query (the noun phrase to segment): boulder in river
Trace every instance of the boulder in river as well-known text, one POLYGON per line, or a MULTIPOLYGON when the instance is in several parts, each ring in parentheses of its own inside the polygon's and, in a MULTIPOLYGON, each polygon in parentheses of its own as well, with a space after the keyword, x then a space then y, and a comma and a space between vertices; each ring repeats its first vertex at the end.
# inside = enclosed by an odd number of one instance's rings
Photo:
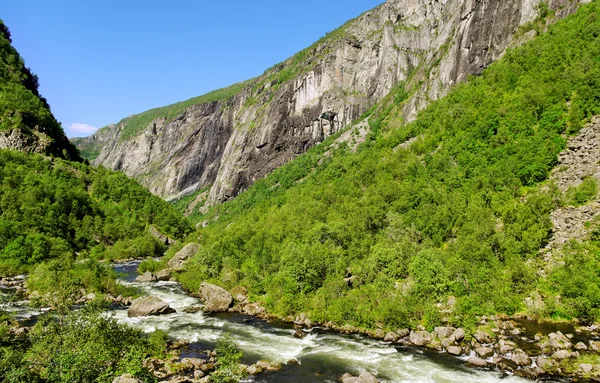
POLYGON ((203 302, 205 306, 205 311, 210 312, 222 312, 227 311, 233 302, 233 298, 231 294, 224 289, 218 286, 207 283, 201 283, 199 291, 200 298, 203 302))
POLYGON ((520 366, 523 366, 531 364, 531 361, 529 357, 523 350, 517 349, 515 350, 514 350, 511 356, 511 360, 516 364, 520 366))
POLYGON ((200 247, 199 243, 190 243, 185 245, 182 249, 178 251, 168 263, 168 264, 172 269, 177 271, 182 269, 185 262, 192 256, 197 253, 200 247))
POLYGON ((348 373, 344 374, 341 378, 342 383, 379 383, 379 381, 375 376, 368 372, 363 372, 357 377, 355 377, 348 373))
POLYGON ((170 280, 171 276, 171 269, 167 268, 159 271, 157 271, 155 275, 158 281, 166 281, 170 280))
POLYGON ((138 298, 133 302, 128 310, 128 316, 131 317, 147 316, 168 314, 176 311, 167 304, 159 298, 155 296, 148 296, 146 297, 138 298))
POLYGON ((134 282, 141 283, 155 282, 157 281, 157 277, 152 273, 150 271, 146 271, 145 273, 137 277, 134 281, 134 282))
POLYGON ((471 357, 467 359, 467 363, 472 366, 477 367, 485 367, 487 364, 488 363, 484 360, 478 357, 471 357))
POLYGON ((455 330, 453 327, 435 327, 434 332, 434 337, 440 340, 442 340, 450 337, 454 334, 455 330))

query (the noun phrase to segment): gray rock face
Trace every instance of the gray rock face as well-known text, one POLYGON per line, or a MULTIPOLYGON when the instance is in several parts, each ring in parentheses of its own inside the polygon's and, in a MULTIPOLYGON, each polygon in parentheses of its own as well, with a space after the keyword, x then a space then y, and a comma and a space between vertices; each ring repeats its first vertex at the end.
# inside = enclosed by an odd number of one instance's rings
POLYGON ((190 257, 197 253, 200 247, 200 245, 196 243, 190 243, 185 245, 182 249, 175 254, 171 260, 169 260, 168 265, 174 270, 181 270, 186 260, 190 257))
POLYGON ((135 299, 128 310, 128 317, 148 316, 159 315, 167 314, 175 312, 167 303, 163 301, 159 298, 155 296, 149 296, 135 299))
POLYGON ((210 312, 222 312, 227 311, 233 302, 233 298, 231 294, 222 288, 218 286, 206 283, 201 283, 199 291, 200 298, 203 302, 205 306, 205 311, 210 312))
MULTIPOLYGON (((523 37, 515 38, 514 34, 518 27, 536 18, 538 0, 450 0, 435 2, 420 0, 389 0, 380 6, 364 14, 346 26, 342 38, 326 40, 312 48, 296 77, 280 85, 276 80, 282 71, 292 66, 292 59, 267 71, 230 99, 191 106, 174 120, 156 119, 134 137, 120 139, 124 124, 108 126, 90 137, 75 141, 79 147, 93 147, 101 152, 93 163, 121 171, 135 178, 157 195, 171 199, 211 185, 205 207, 233 198, 254 182, 344 127, 389 93, 396 83, 409 79, 409 73, 414 73, 407 85, 414 91, 402 110, 406 121, 414 120, 418 110, 445 94, 451 86, 466 79, 468 75, 481 73, 484 68, 501 56, 508 46, 522 43, 523 37), (319 119, 322 112, 328 109, 337 113, 339 123, 330 123, 319 119)), ((582 0, 553 0, 548 3, 562 17, 574 11, 582 0)))

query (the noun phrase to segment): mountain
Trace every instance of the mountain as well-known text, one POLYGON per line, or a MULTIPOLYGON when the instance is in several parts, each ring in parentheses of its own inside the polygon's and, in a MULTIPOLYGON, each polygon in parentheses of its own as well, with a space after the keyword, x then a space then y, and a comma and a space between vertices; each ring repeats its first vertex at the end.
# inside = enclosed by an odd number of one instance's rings
MULTIPOLYGON (((451 0, 442 2, 390 0, 330 33, 311 46, 256 78, 198 99, 132 116, 101 130, 91 137, 73 141, 98 164, 117 170, 135 178, 160 197, 175 198, 198 190, 211 189, 206 194, 206 207, 232 199, 255 182, 329 136, 347 127, 398 86, 402 86, 408 99, 400 113, 404 122, 413 121, 418 110, 444 95, 455 84, 462 82, 470 75, 480 74, 485 67, 501 56, 507 47, 520 44, 544 28, 547 23, 572 13, 581 1, 558 0, 547 3, 534 0, 491 0, 481 1, 451 0), (336 121, 332 123, 319 117, 327 110, 337 113, 336 121)), ((362 137, 369 129, 361 129, 362 137)))
POLYGON ((47 102, 40 94, 38 90, 38 78, 25 65, 23 59, 12 45, 11 35, 4 23, 0 19, 0 148, 14 149, 29 153, 36 153, 73 160, 81 161, 81 157, 75 147, 67 138, 62 128, 53 115, 47 102))
POLYGON ((586 325, 600 321, 600 201, 598 197, 600 171, 600 2, 593 1, 521 46, 506 51, 502 58, 420 111, 414 121, 406 124, 405 110, 412 109, 412 100, 401 86, 377 105, 368 117, 373 131, 362 144, 353 147, 330 138, 257 182, 234 200, 212 207, 198 232, 201 246, 178 279, 193 292, 204 280, 228 288, 242 285, 273 314, 288 318, 382 330, 453 325, 488 331, 482 316, 519 313, 543 319, 577 320, 586 325))

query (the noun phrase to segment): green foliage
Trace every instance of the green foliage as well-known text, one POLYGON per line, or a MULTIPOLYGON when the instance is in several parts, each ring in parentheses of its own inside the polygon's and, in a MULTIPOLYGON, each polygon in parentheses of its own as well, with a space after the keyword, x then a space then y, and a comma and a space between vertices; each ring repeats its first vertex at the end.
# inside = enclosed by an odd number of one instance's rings
POLYGON ((550 213, 561 198, 538 187, 557 163, 557 155, 565 146, 565 134, 577 132, 588 117, 600 113, 600 5, 594 1, 526 45, 507 52, 500 61, 421 112, 415 122, 403 125, 398 109, 407 95, 403 85, 388 101, 371 112, 370 123, 375 133, 353 153, 341 146, 332 151, 330 141, 316 147, 258 182, 234 200, 214 208, 204 219, 219 219, 199 232, 203 247, 179 280, 194 291, 201 280, 220 280, 226 286, 244 285, 274 313, 287 316, 306 311, 314 319, 368 327, 384 326, 391 329, 419 323, 434 327, 441 319, 435 308, 454 296, 457 302, 452 322, 470 327, 475 316, 502 312, 510 314, 523 310, 522 300, 541 283, 534 261, 541 261, 539 251, 548 241, 551 228, 550 213), (399 147, 410 138, 416 138, 409 147, 399 147), (352 274, 351 286, 343 280, 352 274))
POLYGON ((240 365, 242 354, 238 346, 231 338, 228 333, 221 336, 217 342, 215 350, 217 354, 217 368, 211 375, 211 381, 217 383, 234 383, 238 382, 245 377, 245 371, 240 365))
POLYGON ((0 132, 18 130, 23 138, 25 147, 32 147, 36 146, 45 154, 75 160, 81 159, 77 150, 67 139, 62 128, 53 115, 47 102, 38 92, 38 78, 26 67, 23 59, 12 45, 10 32, 0 19, 0 132))
POLYGON ((161 337, 151 341, 139 330, 118 323, 113 319, 101 315, 99 307, 89 306, 83 310, 59 314, 57 317, 49 315, 40 318, 39 322, 32 329, 29 337, 11 345, 0 346, 0 380, 7 382, 54 382, 58 383, 77 382, 112 382, 114 378, 125 373, 129 373, 146 382, 156 382, 155 378, 143 365, 143 359, 153 355, 158 346, 152 344, 165 339, 161 337))
POLYGON ((576 187, 571 187, 567 190, 566 195, 566 201, 567 205, 580 206, 585 204, 595 198, 598 193, 598 183, 595 177, 586 177, 581 184, 576 187))
MULTIPOLYGON (((236 94, 249 84, 253 80, 248 80, 221 89, 215 90, 203 95, 170 105, 149 110, 145 112, 128 117, 122 120, 118 123, 123 125, 122 131, 118 140, 125 140, 136 135, 139 132, 147 127, 153 121, 159 118, 163 118, 168 121, 172 121, 182 114, 187 108, 195 105, 208 103, 221 100, 227 100, 236 94)), ((90 149, 92 155, 94 149, 90 149)), ((85 157, 91 160, 92 158, 85 157)))
POLYGON ((124 175, 102 168, 95 169, 81 163, 74 163, 57 159, 51 161, 39 156, 29 155, 7 150, 0 150, 0 273, 5 275, 21 273, 31 269, 41 262, 53 259, 74 258, 76 254, 82 257, 117 259, 161 254, 165 247, 148 235, 146 228, 153 224, 162 232, 172 237, 183 238, 191 229, 190 224, 167 203, 154 196, 124 175))

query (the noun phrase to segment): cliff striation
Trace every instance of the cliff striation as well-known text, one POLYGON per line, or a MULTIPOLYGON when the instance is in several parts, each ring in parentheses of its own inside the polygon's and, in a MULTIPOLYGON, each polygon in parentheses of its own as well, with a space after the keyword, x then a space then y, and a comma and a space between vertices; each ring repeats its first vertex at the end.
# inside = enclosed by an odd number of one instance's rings
POLYGON ((479 73, 512 45, 517 45, 531 37, 548 23, 572 13, 584 0, 553 0, 546 2, 534 0, 453 0, 427 1, 391 0, 353 20, 286 61, 267 70, 262 76, 247 82, 233 95, 186 107, 175 118, 165 114, 132 131, 131 117, 101 130, 91 137, 74 141, 82 149, 91 154, 95 164, 122 171, 138 180, 156 194, 170 199, 210 186, 206 207, 231 199, 255 181, 351 123, 384 97, 396 86, 404 86, 409 98, 402 112, 404 121, 413 120, 419 110, 447 93, 451 86, 479 73), (328 109, 338 115, 333 123, 319 118, 328 109))

